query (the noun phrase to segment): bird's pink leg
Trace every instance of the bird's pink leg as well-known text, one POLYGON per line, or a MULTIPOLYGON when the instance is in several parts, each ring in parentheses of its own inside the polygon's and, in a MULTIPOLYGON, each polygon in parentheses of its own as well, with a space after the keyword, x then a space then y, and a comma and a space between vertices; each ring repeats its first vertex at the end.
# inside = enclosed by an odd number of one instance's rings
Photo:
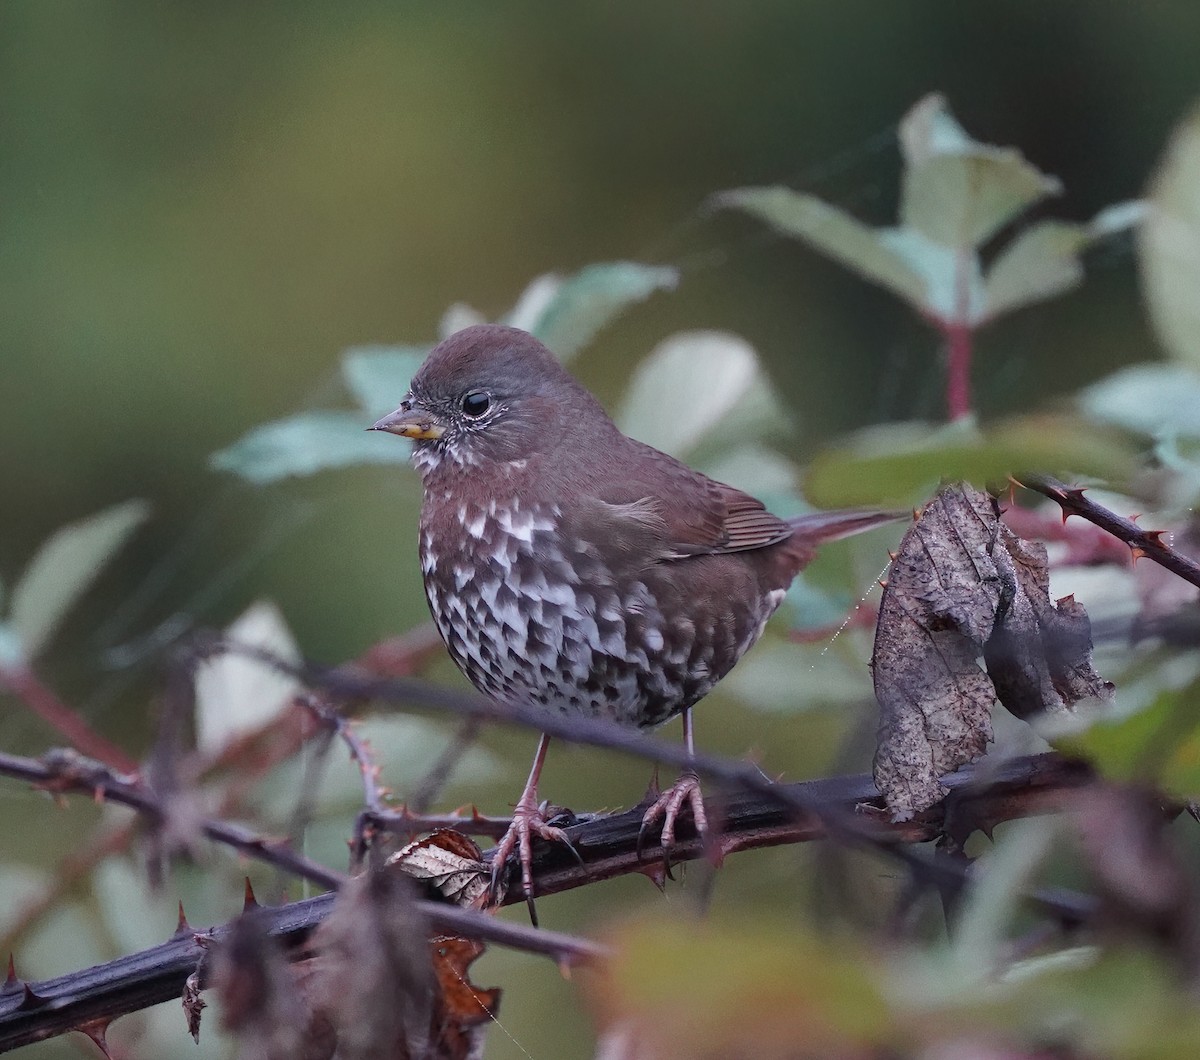
MULTIPOLYGON (((644 813, 641 828, 642 835, 661 817, 663 821, 661 832, 661 845, 667 860, 674 845, 676 824, 681 811, 685 805, 690 808, 696 833, 703 839, 707 837, 708 825, 699 778, 694 769, 686 768, 671 788, 661 794, 644 813)), ((694 735, 691 708, 686 708, 682 714, 683 734, 688 756, 694 756, 694 735)))
POLYGON ((536 835, 548 841, 564 843, 578 860, 579 855, 562 829, 547 824, 545 814, 537 799, 537 786, 550 740, 544 733, 540 738, 532 767, 523 791, 514 808, 511 826, 496 846, 492 862, 491 901, 496 904, 503 896, 502 884, 508 858, 516 851, 519 858, 522 882, 532 922, 536 926, 538 922, 533 901, 534 895, 532 864, 532 836, 536 835))

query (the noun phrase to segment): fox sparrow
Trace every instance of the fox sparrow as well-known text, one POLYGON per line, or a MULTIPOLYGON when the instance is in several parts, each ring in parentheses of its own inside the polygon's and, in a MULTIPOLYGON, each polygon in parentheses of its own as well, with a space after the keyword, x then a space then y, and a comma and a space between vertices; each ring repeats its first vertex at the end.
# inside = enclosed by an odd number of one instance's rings
MULTIPOLYGON (((690 708, 710 690, 757 640, 788 587, 822 542, 869 529, 894 517, 880 512, 820 513, 786 521, 769 513, 759 501, 623 434, 596 401, 535 337, 512 327, 482 324, 461 330, 432 350, 399 408, 371 428, 415 439, 413 459, 424 486, 419 545, 425 590, 435 623, 456 664, 481 692, 500 701, 532 702, 563 713, 608 718, 631 726, 654 727, 681 713, 691 750, 690 708)), ((535 793, 549 738, 542 736, 529 778, 493 864, 498 873, 514 850, 519 851, 525 895, 532 896, 531 835, 565 842, 562 831, 549 825, 535 793)), ((662 844, 670 849, 678 816, 686 803, 699 833, 707 828, 697 776, 687 772, 645 812, 646 826, 663 817, 662 844)))

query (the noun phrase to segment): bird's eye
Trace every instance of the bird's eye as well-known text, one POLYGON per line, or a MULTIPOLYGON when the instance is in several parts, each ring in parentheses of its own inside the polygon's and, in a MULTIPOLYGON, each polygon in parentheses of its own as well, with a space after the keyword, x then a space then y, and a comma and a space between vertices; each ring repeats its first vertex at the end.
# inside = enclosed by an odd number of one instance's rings
POLYGON ((464 396, 461 407, 464 414, 470 418, 479 418, 487 412, 491 404, 491 400, 488 394, 482 391, 471 391, 464 396))

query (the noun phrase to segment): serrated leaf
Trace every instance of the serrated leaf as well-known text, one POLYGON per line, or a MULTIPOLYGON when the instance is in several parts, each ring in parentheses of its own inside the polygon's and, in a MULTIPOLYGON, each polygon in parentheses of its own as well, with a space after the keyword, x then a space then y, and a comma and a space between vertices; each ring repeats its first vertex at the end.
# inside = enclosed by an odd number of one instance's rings
POLYGON ((809 468, 805 480, 805 496, 821 507, 918 504, 928 497, 940 480, 965 480, 981 487, 1006 481, 1007 476, 1037 471, 1120 480, 1129 474, 1134 463, 1129 448, 1110 432, 1060 414, 1054 417, 1023 417, 999 423, 985 432, 958 425, 941 430, 918 424, 891 425, 860 432, 845 447, 822 454, 809 468))
POLYGON ((900 123, 900 139, 905 160, 900 213, 901 224, 946 247, 969 250, 977 248, 994 233, 1040 199, 1061 192, 1061 183, 1025 160, 1018 150, 979 143, 968 136, 949 111, 944 97, 934 93, 919 101, 900 123))
POLYGON ((1159 340, 1172 357, 1200 369, 1200 189, 1200 108, 1196 108, 1175 131, 1165 159, 1158 172, 1150 198, 1147 217, 1140 230, 1139 255, 1144 292, 1159 340))
POLYGON ((9 625, 20 641, 26 658, 34 659, 46 645, 75 601, 83 594, 132 533, 150 514, 150 506, 146 501, 138 499, 121 503, 80 521, 60 528, 40 548, 13 589, 9 625))
MULTIPOLYGON (((252 731, 266 724, 288 706, 301 687, 298 680, 244 654, 229 652, 207 657, 197 667, 195 676, 196 734, 198 749, 207 754, 215 754, 241 734, 252 731)), ((300 662, 299 650, 287 625, 277 607, 268 601, 259 601, 252 605, 224 631, 228 640, 243 647, 260 650, 290 663, 300 662)))
POLYGON ((1125 368, 1083 390, 1078 397, 1079 405, 1088 416, 1152 437, 1190 436, 1200 438, 1200 375, 1188 367, 1172 364, 1141 364, 1125 368))
POLYGON ((675 456, 683 456, 747 393, 759 374, 757 357, 748 343, 737 336, 719 331, 682 332, 665 340, 638 365, 616 419, 624 432, 675 456))
POLYGON ((347 412, 313 411, 265 424, 249 432, 232 445, 210 457, 210 464, 214 469, 231 472, 257 485, 272 483, 291 476, 307 476, 323 470, 360 465, 391 465, 408 463, 410 447, 396 444, 396 439, 366 432, 367 417, 347 412))
POLYGON ((429 347, 421 346, 369 346, 348 349, 342 356, 342 374, 346 385, 359 403, 366 418, 376 419, 396 408, 408 390, 412 378, 428 353, 429 347))
POLYGON ((600 330, 632 305, 643 301, 656 291, 674 289, 678 282, 678 271, 673 268, 646 265, 632 262, 613 262, 588 266, 560 283, 539 313, 522 312, 522 317, 529 317, 527 329, 565 361, 590 342, 600 330))
POLYGON ((926 296, 925 279, 905 258, 887 245, 880 232, 812 195, 775 186, 771 187, 737 189, 721 193, 713 199, 717 205, 742 210, 766 222, 783 234, 799 238, 869 281, 888 289, 915 306, 923 307, 926 296))

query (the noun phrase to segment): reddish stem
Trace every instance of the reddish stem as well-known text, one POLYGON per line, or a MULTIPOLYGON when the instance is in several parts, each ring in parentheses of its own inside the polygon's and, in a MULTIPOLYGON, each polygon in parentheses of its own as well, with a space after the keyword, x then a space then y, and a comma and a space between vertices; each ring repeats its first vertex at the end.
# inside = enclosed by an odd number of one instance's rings
POLYGON ((26 666, 0 667, 0 689, 7 687, 36 715, 65 737, 76 750, 120 773, 130 774, 138 772, 139 764, 116 745, 95 731, 86 720, 66 704, 26 666))
POLYGON ((948 415, 952 423, 971 415, 970 368, 972 355, 973 331, 969 325, 961 323, 945 323, 940 326, 947 345, 947 372, 946 395, 948 415))

